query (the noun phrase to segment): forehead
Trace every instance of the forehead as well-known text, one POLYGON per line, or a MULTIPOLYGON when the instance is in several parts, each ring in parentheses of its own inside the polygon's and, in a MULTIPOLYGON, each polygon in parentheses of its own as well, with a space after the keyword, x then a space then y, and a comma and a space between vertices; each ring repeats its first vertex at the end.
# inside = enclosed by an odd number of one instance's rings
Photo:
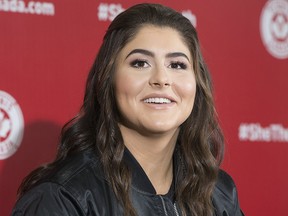
POLYGON ((178 31, 172 28, 168 27, 162 27, 150 25, 146 25, 141 27, 131 41, 130 41, 125 45, 120 53, 125 53, 137 48, 144 49, 157 53, 178 52, 184 52, 187 56, 191 56, 189 49, 185 41, 181 35, 178 31))

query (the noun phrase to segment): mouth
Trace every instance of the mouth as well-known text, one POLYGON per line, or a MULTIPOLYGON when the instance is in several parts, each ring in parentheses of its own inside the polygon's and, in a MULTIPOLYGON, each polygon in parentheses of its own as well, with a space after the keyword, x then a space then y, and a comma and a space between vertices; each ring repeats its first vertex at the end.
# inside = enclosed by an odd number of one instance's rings
POLYGON ((152 98, 148 98, 144 100, 144 103, 155 104, 169 104, 173 102, 172 100, 171 102, 171 100, 167 98, 158 97, 154 97, 152 98))

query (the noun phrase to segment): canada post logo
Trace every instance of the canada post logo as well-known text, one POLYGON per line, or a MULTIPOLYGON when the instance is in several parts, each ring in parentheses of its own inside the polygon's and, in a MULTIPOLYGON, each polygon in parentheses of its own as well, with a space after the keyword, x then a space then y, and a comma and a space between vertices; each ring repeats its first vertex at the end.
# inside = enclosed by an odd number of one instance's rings
POLYGON ((262 11, 260 19, 260 31, 263 42, 267 50, 270 54, 276 58, 281 59, 288 58, 288 0, 269 0, 265 5, 262 11))
POLYGON ((0 160, 6 159, 15 153, 19 147, 21 143, 23 137, 24 127, 24 122, 22 113, 20 107, 16 101, 12 96, 5 92, 0 90, 0 160))

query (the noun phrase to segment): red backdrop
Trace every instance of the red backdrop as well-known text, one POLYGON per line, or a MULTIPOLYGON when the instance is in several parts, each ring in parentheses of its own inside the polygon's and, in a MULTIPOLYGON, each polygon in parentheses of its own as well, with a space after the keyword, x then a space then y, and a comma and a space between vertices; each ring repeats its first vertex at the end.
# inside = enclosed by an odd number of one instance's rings
MULTIPOLYGON (((288 84, 288 0, 233 1, 227 0, 218 1, 198 0, 164 0, 155 2, 166 4, 181 12, 191 19, 198 31, 203 53, 211 72, 214 83, 215 99, 220 120, 226 139, 226 152, 223 168, 231 174, 237 184, 241 206, 246 215, 261 216, 275 215, 282 216, 287 215, 288 171, 288 104, 287 100, 288 84)), ((122 10, 140 1, 133 0, 101 1, 62 0, 62 1, 51 0, 36 2, 25 0, 0 0, 0 209, 0 215, 9 215, 16 198, 16 191, 23 177, 40 164, 53 160, 57 146, 57 142, 62 125, 76 114, 82 102, 85 80, 101 42, 105 30, 115 15, 122 10), (21 110, 25 124, 21 123, 21 110)))

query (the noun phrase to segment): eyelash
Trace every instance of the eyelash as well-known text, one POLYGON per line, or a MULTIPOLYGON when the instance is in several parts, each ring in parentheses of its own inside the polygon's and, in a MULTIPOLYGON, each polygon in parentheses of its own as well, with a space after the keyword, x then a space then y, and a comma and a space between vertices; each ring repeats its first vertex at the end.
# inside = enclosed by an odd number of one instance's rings
POLYGON ((132 67, 140 69, 143 68, 147 67, 147 64, 149 66, 148 62, 145 60, 137 59, 133 61, 129 64, 132 66, 132 67), (144 64, 142 66, 138 64, 144 64))
MULTIPOLYGON (((131 65, 132 67, 142 69, 140 68, 145 68, 151 65, 145 60, 137 59, 133 61, 130 63, 130 67, 131 65), (138 64, 142 64, 142 66, 140 65, 138 64)), ((187 65, 185 63, 178 61, 173 62, 173 61, 169 64, 169 68, 180 70, 180 69, 184 70, 187 69, 187 65), (172 66, 177 66, 175 67, 172 66)))
POLYGON ((177 67, 172 69, 182 69, 184 70, 187 69, 187 65, 185 63, 178 61, 174 62, 171 62, 169 66, 171 69, 173 64, 175 66, 177 67))

